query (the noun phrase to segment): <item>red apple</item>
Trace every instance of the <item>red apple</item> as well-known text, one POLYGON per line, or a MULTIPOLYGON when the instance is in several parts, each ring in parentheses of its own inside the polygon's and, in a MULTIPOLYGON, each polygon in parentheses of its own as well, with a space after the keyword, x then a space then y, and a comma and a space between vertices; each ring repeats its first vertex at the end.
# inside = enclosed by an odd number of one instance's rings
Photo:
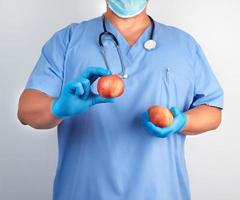
POLYGON ((121 79, 119 75, 107 75, 109 76, 104 76, 99 79, 97 87, 98 92, 100 96, 107 98, 118 97, 122 95, 124 91, 124 87, 125 88, 123 80, 121 79))
POLYGON ((148 109, 148 114, 150 118, 150 121, 157 126, 162 127, 170 126, 173 121, 173 116, 170 110, 164 107, 158 106, 153 106, 148 109))

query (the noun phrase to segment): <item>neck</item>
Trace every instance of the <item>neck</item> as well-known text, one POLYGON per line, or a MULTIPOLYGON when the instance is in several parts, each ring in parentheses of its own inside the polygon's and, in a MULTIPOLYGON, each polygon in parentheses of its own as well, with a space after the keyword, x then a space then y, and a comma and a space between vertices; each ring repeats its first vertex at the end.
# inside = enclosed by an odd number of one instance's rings
POLYGON ((121 31, 127 30, 132 29, 130 30, 135 30, 144 29, 151 24, 151 22, 146 12, 146 9, 138 15, 130 18, 121 18, 119 17, 115 14, 108 8, 107 7, 107 11, 105 14, 106 19, 108 19, 115 27, 121 31))

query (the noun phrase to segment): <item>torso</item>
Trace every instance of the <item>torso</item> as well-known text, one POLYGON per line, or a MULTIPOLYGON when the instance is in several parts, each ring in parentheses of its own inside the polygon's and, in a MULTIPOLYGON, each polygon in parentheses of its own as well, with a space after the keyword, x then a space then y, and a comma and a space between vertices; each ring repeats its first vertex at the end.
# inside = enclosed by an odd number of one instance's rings
MULTIPOLYGON (((170 29, 161 24, 157 24, 155 38, 159 44, 156 50, 148 52, 143 47, 144 42, 150 37, 150 27, 141 35, 140 30, 136 36, 132 38, 133 32, 122 36, 108 22, 108 29, 114 33, 119 40, 129 78, 125 80, 126 91, 114 104, 103 104, 92 107, 88 112, 64 121, 59 127, 59 160, 54 189, 54 200, 74 199, 103 200, 109 199, 114 200, 120 199, 129 200, 135 199, 168 200, 186 200, 190 199, 188 184, 188 178, 185 165, 184 154, 184 146, 185 136, 179 133, 164 139, 157 138, 147 133, 141 125, 141 114, 152 105, 162 105, 167 107, 176 106, 183 111, 189 108, 193 99, 194 86, 192 76, 191 55, 187 53, 187 45, 180 41, 179 37, 188 37, 181 33, 170 29), (132 43, 139 39, 131 48, 127 42, 132 43), (167 71, 168 67, 171 71, 168 75, 167 71)), ((64 84, 77 76, 86 68, 90 66, 106 67, 98 45, 98 35, 102 32, 101 17, 77 26, 71 37, 66 56, 64 84)), ((119 71, 119 62, 111 41, 107 40, 105 44, 107 48, 107 53, 113 72, 119 71)))

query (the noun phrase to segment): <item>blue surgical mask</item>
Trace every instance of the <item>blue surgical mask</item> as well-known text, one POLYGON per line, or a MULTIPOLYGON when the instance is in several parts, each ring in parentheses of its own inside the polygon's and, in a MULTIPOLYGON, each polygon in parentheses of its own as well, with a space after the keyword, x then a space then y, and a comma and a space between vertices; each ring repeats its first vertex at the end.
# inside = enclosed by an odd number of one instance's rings
POLYGON ((108 5, 111 10, 117 15, 120 17, 125 18, 133 17, 139 14, 146 8, 148 0, 108 0, 108 5))

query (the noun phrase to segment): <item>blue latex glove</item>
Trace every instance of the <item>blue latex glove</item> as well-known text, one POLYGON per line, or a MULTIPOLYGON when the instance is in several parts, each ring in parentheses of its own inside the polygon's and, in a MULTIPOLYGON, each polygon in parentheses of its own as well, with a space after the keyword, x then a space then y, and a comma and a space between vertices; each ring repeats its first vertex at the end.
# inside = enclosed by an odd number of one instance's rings
POLYGON ((111 75, 111 72, 102 68, 94 67, 89 67, 78 77, 65 85, 61 94, 59 98, 54 100, 52 106, 52 113, 58 118, 65 118, 73 116, 80 113, 85 112, 92 106, 99 103, 110 103, 114 102, 114 98, 105 98, 98 96, 100 95, 94 94, 91 90, 91 85, 95 80, 101 76, 111 75))
POLYGON ((163 138, 170 136, 172 134, 179 132, 184 128, 187 121, 187 117, 186 117, 185 113, 181 112, 178 108, 174 107, 170 108, 174 118, 174 119, 171 125, 166 127, 159 127, 155 125, 151 122, 149 121, 149 117, 147 112, 143 113, 142 120, 143 125, 146 131, 153 135, 158 137, 163 138))

